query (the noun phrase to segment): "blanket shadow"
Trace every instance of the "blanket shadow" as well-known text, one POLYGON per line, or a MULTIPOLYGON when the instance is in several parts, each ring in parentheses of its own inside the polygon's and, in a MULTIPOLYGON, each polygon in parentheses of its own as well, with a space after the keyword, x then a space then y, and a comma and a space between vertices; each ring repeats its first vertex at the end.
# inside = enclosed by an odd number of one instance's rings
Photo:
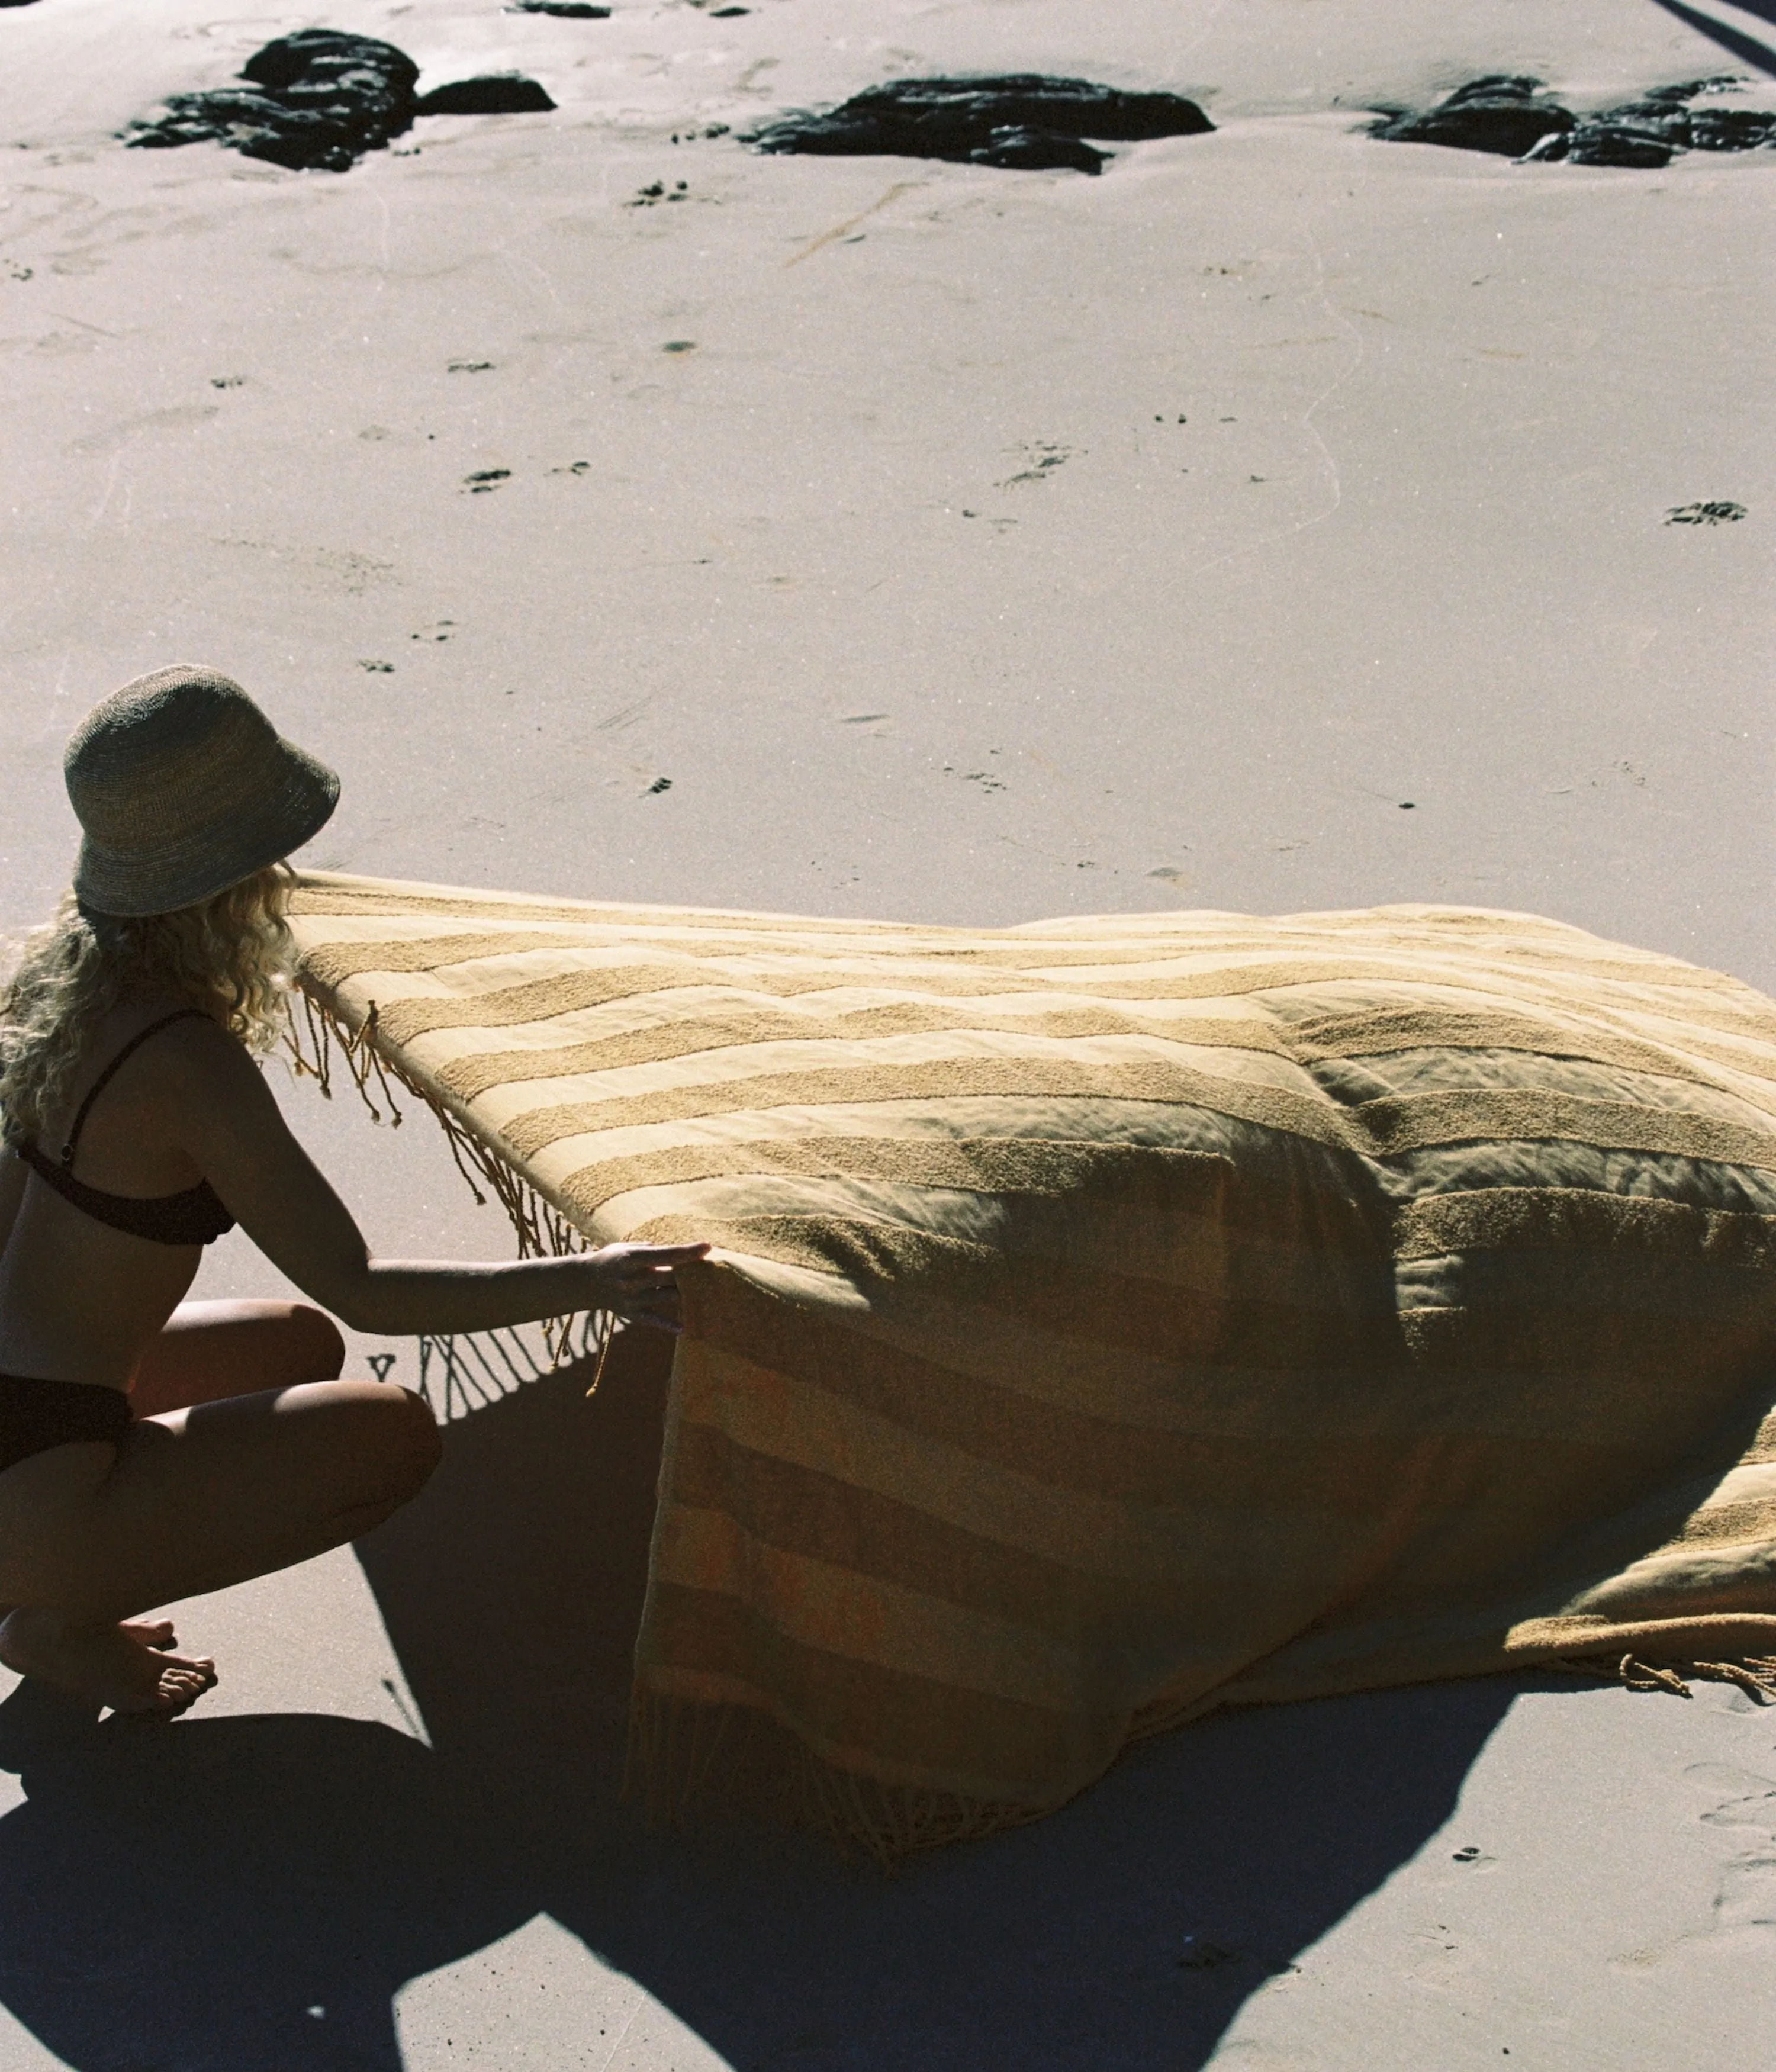
POLYGON ((0 2000, 80 2072, 399 2070, 393 1998, 410 1979, 475 1952, 545 1912, 670 2009, 739 2072, 908 2072, 996 2065, 1175 2072, 1203 2063, 1244 2000, 1418 1851, 1449 1817, 1468 1768, 1524 1682, 1497 1679, 1231 1715, 1149 1744, 1075 1804, 1039 1826, 914 1861, 894 1879, 840 1858, 824 1840, 719 1819, 686 1833, 650 1834, 619 1794, 628 1655, 643 1586, 665 1375, 645 1344, 624 1342, 593 1404, 571 1371, 532 1384, 451 1428, 445 1462, 426 1494, 358 1550, 433 1746, 364 1721, 294 1714, 95 1726, 25 1688, 0 1709, 0 1762, 22 1773, 28 1800, 0 1821, 0 2000))

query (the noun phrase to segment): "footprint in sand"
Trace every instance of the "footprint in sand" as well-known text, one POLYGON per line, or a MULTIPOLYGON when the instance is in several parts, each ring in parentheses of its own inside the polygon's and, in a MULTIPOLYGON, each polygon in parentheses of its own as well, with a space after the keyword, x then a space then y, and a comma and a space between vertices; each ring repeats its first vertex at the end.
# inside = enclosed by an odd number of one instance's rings
POLYGON ((218 405, 185 405, 165 409, 134 417, 75 441, 65 450, 71 454, 83 457, 102 457, 114 453, 138 437, 156 432, 182 430, 198 426, 218 415, 218 405))
POLYGON ((1746 507, 1728 500, 1694 503, 1671 508, 1667 512, 1664 521, 1667 524, 1712 525, 1737 521, 1747 516, 1746 507))
POLYGON ((1016 450, 1030 464, 996 486, 1005 489, 1020 483, 1046 481, 1049 474, 1073 457, 1075 450, 1050 442, 1030 442, 1016 450))
POLYGON ((1704 1823, 1720 1827, 1750 1827, 1761 1828, 1776 1839, 1776 1780, 1727 1765, 1705 1763, 1691 1766, 1683 1773, 1688 1781, 1712 1790, 1724 1790, 1732 1794, 1700 1816, 1704 1823))
MULTIPOLYGON (((976 784, 985 792, 990 793, 1002 791, 1007 787, 1004 781, 987 770, 961 772, 954 765, 942 765, 943 774, 959 775, 964 781, 976 784)), ((996 750, 989 752, 996 754, 999 752, 996 750)))
POLYGON ((1713 1911, 1717 1927, 1776 1926, 1776 1860, 1761 1856, 1741 1858, 1728 1866, 1716 1893, 1713 1911))

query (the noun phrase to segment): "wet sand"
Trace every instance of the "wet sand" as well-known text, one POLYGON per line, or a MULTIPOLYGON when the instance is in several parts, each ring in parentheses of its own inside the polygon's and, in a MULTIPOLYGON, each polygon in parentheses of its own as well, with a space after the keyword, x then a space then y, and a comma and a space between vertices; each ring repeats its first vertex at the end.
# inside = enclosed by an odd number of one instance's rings
MULTIPOLYGON (((984 923, 1170 905, 1278 911, 1419 898, 1535 909, 1772 985, 1766 222, 1776 155, 1689 154, 1656 171, 1537 164, 1370 138, 1369 109, 1427 105, 1478 74, 1534 73, 1575 109, 1753 64, 1757 11, 1697 0, 1713 38, 1653 0, 1476 0, 1403 21, 1383 4, 762 0, 746 14, 616 4, 605 20, 506 12, 490 0, 333 7, 328 24, 393 39, 437 83, 512 68, 543 84, 553 113, 430 118, 347 174, 293 173, 215 148, 125 152, 111 134, 171 92, 220 84, 294 16, 221 19, 191 0, 43 0, 0 12, 0 336, 8 494, 0 503, 9 811, 0 832, 0 926, 45 911, 72 855, 60 743, 90 701, 134 673, 182 657, 225 666, 347 779, 317 865, 573 894, 984 923), (1197 101, 1215 131, 1116 146, 1099 178, 904 159, 758 156, 740 132, 890 78, 980 70, 1054 72, 1197 101), (1710 501, 1743 519, 1667 523, 1710 501)), ((1712 2068, 1771 2014, 1776 1725, 1720 1689, 1688 1704, 1553 1683, 1457 1686, 1223 1720, 1146 1749, 1064 1816, 876 1885, 804 1842, 735 1835, 649 1843, 612 1806, 625 1612, 640 1583, 654 1375, 584 1415, 568 1383, 493 1383, 467 1353, 484 1408, 458 1388, 447 1467, 423 1504, 352 1554, 181 1610, 227 1680, 188 1723, 69 1760, 41 1722, 0 1735, 26 1784, 0 1776, 0 2067, 118 2067, 154 2037, 179 2064, 920 2066, 1522 2066, 1712 2068)), ((386 1253, 499 1256, 508 1243, 421 1120, 393 1134, 293 1090, 291 1114, 386 1253)), ((276 1276, 236 1238, 211 1255, 200 1293, 273 1292, 276 1276)), ((421 1379, 413 1345, 361 1343, 405 1381, 421 1379)))

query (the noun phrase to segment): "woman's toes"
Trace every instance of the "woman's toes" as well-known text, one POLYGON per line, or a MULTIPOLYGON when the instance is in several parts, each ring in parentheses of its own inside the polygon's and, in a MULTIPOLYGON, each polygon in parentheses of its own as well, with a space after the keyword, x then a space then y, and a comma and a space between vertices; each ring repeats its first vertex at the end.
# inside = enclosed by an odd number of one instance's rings
POLYGON ((207 1672, 196 1664, 182 1664, 163 1668, 156 1684, 154 1710, 176 1712, 184 1711, 213 1687, 216 1680, 213 1672, 207 1672))

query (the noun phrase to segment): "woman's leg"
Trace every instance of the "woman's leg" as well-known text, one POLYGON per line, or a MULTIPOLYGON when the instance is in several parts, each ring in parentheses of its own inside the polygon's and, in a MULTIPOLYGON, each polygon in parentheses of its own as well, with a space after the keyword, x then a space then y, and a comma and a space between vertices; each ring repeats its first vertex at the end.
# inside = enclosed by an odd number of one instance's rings
POLYGON ((212 1665, 156 1651, 118 1623, 147 1607, 223 1587, 304 1560, 366 1531, 418 1492, 437 1463, 440 1438, 430 1409, 401 1388, 364 1382, 320 1382, 208 1404, 138 1423, 117 1445, 79 1443, 31 1457, 0 1474, 0 1603, 18 1606, 0 1626, 0 1663, 122 1710, 180 1711, 215 1679, 212 1665))
POLYGON ((138 1420, 199 1404, 339 1376, 346 1350, 337 1326, 319 1309, 295 1301, 195 1301, 181 1305, 139 1363, 130 1390, 132 1408, 138 1420))
MULTIPOLYGON (((303 1383, 336 1378, 343 1363, 345 1345, 336 1325, 323 1312, 302 1302, 279 1300, 204 1300, 181 1304, 139 1363, 129 1389, 131 1408, 138 1420, 189 1406, 303 1383)), ((126 1633, 146 1645, 166 1652, 177 1646, 171 1622, 128 1625, 126 1633)), ((0 1624, 14 1607, 0 1601, 0 1624)))

